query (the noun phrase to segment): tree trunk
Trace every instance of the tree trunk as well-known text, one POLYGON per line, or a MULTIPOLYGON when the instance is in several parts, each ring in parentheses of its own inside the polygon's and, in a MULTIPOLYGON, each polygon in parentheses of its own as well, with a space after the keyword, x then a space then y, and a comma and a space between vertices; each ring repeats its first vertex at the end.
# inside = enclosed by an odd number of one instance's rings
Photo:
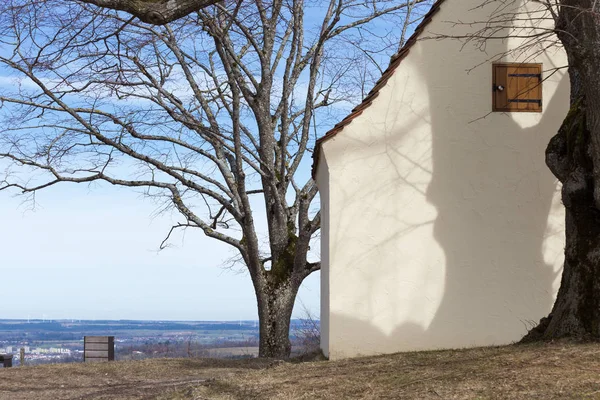
POLYGON ((568 56, 571 87, 571 108, 557 135, 551 140, 546 151, 546 163, 553 173, 562 183, 562 198, 566 213, 566 240, 564 269, 561 284, 555 304, 549 316, 541 320, 539 325, 527 334, 523 341, 545 340, 567 337, 586 339, 600 339, 600 74, 600 19, 595 9, 595 0, 560 0, 556 30, 568 56))
POLYGON ((600 339, 600 212, 597 199, 597 176, 598 164, 595 160, 594 125, 589 123, 590 114, 595 117, 600 111, 595 105, 590 105, 587 83, 588 79, 586 71, 582 71, 573 64, 569 71, 571 82, 571 108, 557 135, 551 140, 546 151, 546 163, 555 175, 562 183, 562 200, 566 211, 565 232, 566 236, 565 261, 561 284, 555 304, 549 316, 541 320, 539 325, 528 333, 522 341, 548 340, 567 337, 581 339, 600 339))
POLYGON ((293 283, 293 279, 287 279, 280 283, 268 282, 263 290, 257 290, 260 332, 259 357, 282 359, 289 358, 291 350, 291 343, 289 338, 290 324, 295 299, 298 291, 299 285, 293 283))
POLYGON ((572 107, 560 131, 551 141, 547 150, 547 164, 563 184, 562 196, 566 211, 566 240, 564 268, 561 285, 553 310, 549 316, 541 320, 539 324, 522 341, 546 340, 566 337, 587 338, 600 338, 600 212, 595 203, 594 195, 593 162, 590 156, 591 142, 591 135, 586 123, 586 108, 584 98, 579 98, 572 107))

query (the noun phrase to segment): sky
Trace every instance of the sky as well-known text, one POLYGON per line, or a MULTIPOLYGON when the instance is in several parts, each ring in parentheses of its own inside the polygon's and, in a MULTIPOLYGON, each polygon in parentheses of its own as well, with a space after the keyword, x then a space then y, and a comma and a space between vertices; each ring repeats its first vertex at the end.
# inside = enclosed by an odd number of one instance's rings
MULTIPOLYGON (((62 185, 37 193, 35 210, 20 197, 0 192, 0 281, 3 293, 0 303, 0 318, 91 319, 198 320, 257 320, 257 306, 251 282, 247 273, 225 269, 223 262, 233 254, 228 247, 206 237, 200 231, 191 229, 173 236, 172 246, 159 252, 159 246, 177 215, 153 216, 156 205, 135 191, 103 185, 62 185)), ((306 279, 299 293, 295 316, 302 317, 307 309, 317 316, 319 311, 319 272, 306 279)))

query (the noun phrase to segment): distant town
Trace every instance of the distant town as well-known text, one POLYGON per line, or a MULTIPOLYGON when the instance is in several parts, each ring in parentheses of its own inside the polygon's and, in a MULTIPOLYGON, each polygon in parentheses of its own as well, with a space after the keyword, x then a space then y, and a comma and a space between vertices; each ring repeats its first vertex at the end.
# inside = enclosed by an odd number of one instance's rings
MULTIPOLYGON (((120 360, 165 357, 202 357, 225 358, 245 358, 256 357, 258 353, 258 321, 229 321, 225 322, 205 321, 192 322, 188 321, 146 321, 124 320, 117 321, 53 320, 0 320, 0 353, 14 355, 14 365, 20 365, 21 350, 23 350, 25 363, 33 364, 73 362, 83 361, 83 336, 109 335, 115 337, 115 359, 120 360)), ((300 353, 307 340, 307 334, 318 335, 318 321, 292 320, 292 344, 300 353)))

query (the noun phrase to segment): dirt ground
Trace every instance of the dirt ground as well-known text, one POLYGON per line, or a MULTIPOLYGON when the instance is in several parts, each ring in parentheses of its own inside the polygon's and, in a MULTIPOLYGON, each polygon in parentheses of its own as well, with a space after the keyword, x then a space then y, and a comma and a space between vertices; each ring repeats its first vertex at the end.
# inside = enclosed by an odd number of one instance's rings
POLYGON ((190 359, 167 359, 91 364, 68 364, 4 369, 0 369, 0 400, 73 399, 157 399, 161 400, 206 399, 477 399, 600 399, 600 344, 576 344, 563 342, 558 343, 448 351, 406 353, 333 362, 325 361, 296 363, 267 360, 249 360, 237 361, 190 359))

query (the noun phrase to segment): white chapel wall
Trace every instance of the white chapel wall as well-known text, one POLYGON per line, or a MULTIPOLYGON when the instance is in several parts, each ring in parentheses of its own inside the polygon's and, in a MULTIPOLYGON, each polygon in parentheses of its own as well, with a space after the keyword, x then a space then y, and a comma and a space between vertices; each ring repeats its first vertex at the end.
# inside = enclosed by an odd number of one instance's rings
MULTIPOLYGON (((518 40, 487 42, 485 52, 454 39, 417 41, 372 105, 335 137, 323 143, 317 178, 323 204, 324 222, 322 230, 323 272, 322 308, 323 348, 331 359, 361 355, 425 349, 452 348, 509 343, 520 339, 535 322, 550 311, 559 283, 563 249, 563 212, 556 180, 544 164, 544 150, 568 110, 569 83, 565 68, 550 76, 549 70, 567 65, 561 48, 542 53, 532 48, 524 55, 509 54, 499 59, 495 56, 519 45, 518 40), (542 113, 491 113, 492 61, 542 62, 545 75, 542 113)), ((447 0, 423 34, 451 32, 456 36, 471 28, 451 22, 484 20, 491 8, 474 8, 476 0, 447 0)))

